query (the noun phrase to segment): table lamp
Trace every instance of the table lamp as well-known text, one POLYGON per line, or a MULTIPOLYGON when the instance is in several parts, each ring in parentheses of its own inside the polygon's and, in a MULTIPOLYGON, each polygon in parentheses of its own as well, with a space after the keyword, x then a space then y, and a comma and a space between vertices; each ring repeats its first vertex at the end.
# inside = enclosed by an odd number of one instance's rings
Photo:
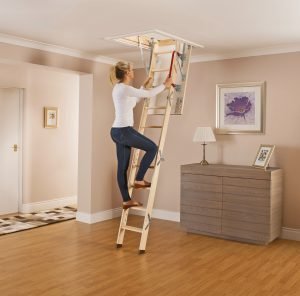
POLYGON ((205 156, 205 146, 206 146, 208 142, 214 142, 216 141, 215 136, 211 127, 197 127, 193 138, 193 142, 202 142, 203 148, 203 160, 199 163, 202 165, 207 165, 210 164, 206 161, 205 156))

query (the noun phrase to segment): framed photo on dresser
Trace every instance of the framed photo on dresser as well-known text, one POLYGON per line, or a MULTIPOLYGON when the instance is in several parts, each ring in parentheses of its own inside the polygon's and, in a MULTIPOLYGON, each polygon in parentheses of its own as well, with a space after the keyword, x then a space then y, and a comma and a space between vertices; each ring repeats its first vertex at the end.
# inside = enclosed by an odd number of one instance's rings
POLYGON ((269 145, 261 144, 259 148, 255 159, 253 165, 254 167, 266 169, 268 166, 270 159, 275 147, 275 145, 269 145))

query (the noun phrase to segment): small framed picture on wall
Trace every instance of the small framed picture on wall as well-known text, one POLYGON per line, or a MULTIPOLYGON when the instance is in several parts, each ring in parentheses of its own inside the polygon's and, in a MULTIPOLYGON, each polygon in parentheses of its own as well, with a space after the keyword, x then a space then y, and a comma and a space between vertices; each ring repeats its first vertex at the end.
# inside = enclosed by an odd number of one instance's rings
POLYGON ((54 107, 44 107, 44 127, 47 128, 57 128, 58 124, 58 108, 54 107))
POLYGON ((259 148, 254 162, 253 165, 254 167, 266 169, 268 166, 270 159, 275 147, 274 145, 265 145, 261 144, 259 148))

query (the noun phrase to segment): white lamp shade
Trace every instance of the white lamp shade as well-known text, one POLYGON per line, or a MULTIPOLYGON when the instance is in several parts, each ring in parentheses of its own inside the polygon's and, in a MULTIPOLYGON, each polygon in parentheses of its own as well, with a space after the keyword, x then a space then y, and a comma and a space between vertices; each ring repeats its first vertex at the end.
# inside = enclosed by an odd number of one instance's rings
POLYGON ((210 142, 214 142, 216 141, 215 136, 211 127, 197 127, 193 138, 193 142, 206 142, 204 143, 210 142))

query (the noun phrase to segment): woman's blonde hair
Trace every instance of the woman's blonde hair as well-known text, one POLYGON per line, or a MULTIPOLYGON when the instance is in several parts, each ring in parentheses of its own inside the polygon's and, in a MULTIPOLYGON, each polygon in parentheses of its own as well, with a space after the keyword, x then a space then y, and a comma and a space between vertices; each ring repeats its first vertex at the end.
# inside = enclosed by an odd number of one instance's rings
POLYGON ((120 61, 111 67, 110 76, 110 80, 113 85, 124 80, 125 76, 125 75, 131 68, 131 64, 127 62, 120 61))

